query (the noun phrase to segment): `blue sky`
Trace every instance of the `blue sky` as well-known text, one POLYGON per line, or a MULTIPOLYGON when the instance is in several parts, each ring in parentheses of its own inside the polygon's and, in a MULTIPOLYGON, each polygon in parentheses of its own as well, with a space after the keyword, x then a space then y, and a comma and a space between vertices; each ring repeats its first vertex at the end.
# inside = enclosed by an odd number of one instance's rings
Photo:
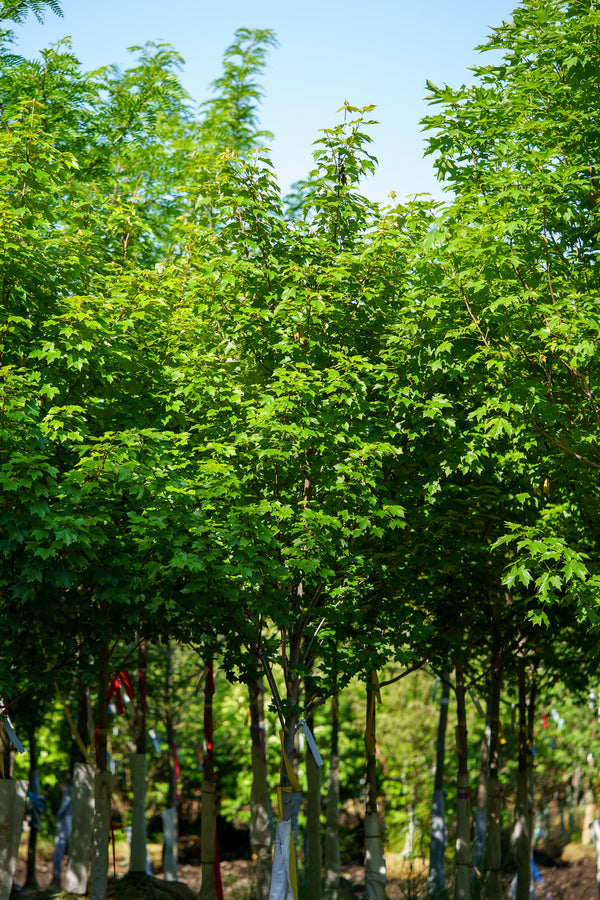
POLYGON ((457 86, 471 78, 469 70, 481 57, 473 48, 484 41, 491 27, 510 17, 518 0, 429 0, 425 3, 414 0, 305 0, 293 3, 277 0, 211 0, 101 0, 62 0, 63 19, 48 12, 43 26, 32 18, 17 29, 19 53, 35 57, 43 47, 69 34, 74 50, 87 69, 111 63, 127 66, 127 47, 152 40, 170 42, 186 61, 182 79, 187 90, 199 102, 210 96, 209 83, 219 75, 221 57, 237 28, 272 28, 280 45, 272 51, 264 83, 266 94, 261 113, 262 126, 274 132, 273 159, 283 188, 307 174, 311 164, 311 146, 320 129, 336 122, 335 112, 346 99, 355 107, 375 103, 372 150, 380 161, 377 175, 365 182, 364 193, 382 203, 393 189, 400 199, 422 191, 442 196, 429 158, 423 159, 423 141, 418 120, 427 113, 425 80, 457 86))

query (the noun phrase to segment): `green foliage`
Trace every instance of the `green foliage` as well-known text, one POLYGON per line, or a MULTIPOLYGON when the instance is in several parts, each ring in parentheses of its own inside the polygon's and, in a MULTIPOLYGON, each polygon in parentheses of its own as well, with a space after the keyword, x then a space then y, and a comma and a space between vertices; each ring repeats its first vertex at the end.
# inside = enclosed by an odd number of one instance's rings
POLYGON ((215 79, 211 86, 215 96, 201 104, 200 113, 199 143, 202 148, 216 155, 229 149, 238 152, 244 152, 257 147, 272 138, 271 132, 258 129, 257 110, 264 93, 259 79, 266 66, 269 50, 278 45, 274 33, 269 29, 255 29, 239 28, 235 34, 235 40, 226 50, 223 59, 223 71, 219 78, 215 79))
POLYGON ((57 0, 16 0, 2 0, 2 5, 0 8, 0 20, 9 20, 20 23, 24 21, 31 11, 39 21, 43 22, 43 16, 44 8, 48 7, 55 15, 62 16, 62 12, 60 4, 57 0))
POLYGON ((513 20, 494 30, 486 48, 502 54, 500 61, 476 69, 477 85, 456 90, 431 86, 431 100, 441 110, 425 120, 440 177, 447 179, 455 194, 444 227, 447 282, 455 326, 444 331, 455 352, 466 350, 468 371, 484 370, 496 394, 490 407, 482 407, 476 418, 491 437, 506 431, 523 449, 528 466, 545 467, 547 501, 534 536, 514 520, 498 547, 507 543, 510 532, 518 536, 518 563, 511 563, 506 585, 533 582, 541 603, 563 595, 565 583, 584 579, 596 565, 585 552, 595 544, 585 498, 590 488, 590 470, 597 468, 596 409, 592 387, 596 380, 595 319, 591 303, 596 283, 595 138, 584 125, 598 100, 590 88, 599 61, 590 37, 599 28, 596 6, 533 0, 516 9, 513 20), (569 534, 570 548, 559 549, 565 530, 557 524, 562 510, 568 521, 580 515, 586 519, 585 532, 569 534), (539 562, 552 562, 551 571, 539 571, 539 562))
MULTIPOLYGON (((0 83, 0 380, 0 609, 3 642, 0 695, 24 710, 23 695, 44 696, 59 670, 69 680, 80 649, 92 655, 83 677, 92 681, 99 637, 111 639, 116 669, 141 637, 192 644, 198 653, 176 648, 177 690, 167 701, 181 731, 185 790, 196 793, 200 776, 194 746, 202 742, 199 656, 218 655, 226 679, 250 682, 262 665, 274 696, 267 747, 270 775, 276 778, 279 749, 275 713, 294 719, 306 701, 297 691, 303 681, 316 703, 375 669, 429 665, 434 672, 460 658, 482 697, 488 692, 490 655, 501 662, 510 691, 517 652, 560 693, 559 682, 581 691, 598 658, 598 378, 596 133, 598 12, 595 5, 526 0, 488 42, 496 61, 477 69, 474 87, 431 88, 430 152, 454 196, 446 206, 425 201, 381 209, 360 193, 377 162, 370 151, 371 107, 342 106, 343 120, 322 132, 315 145, 315 166, 291 198, 282 198, 258 116, 262 73, 276 38, 270 30, 237 30, 211 97, 195 113, 179 79, 181 57, 165 44, 134 47, 132 67, 84 72, 67 41, 44 51, 39 65, 8 54, 11 33, 4 31, 0 83)), ((391 846, 399 847, 411 802, 426 832, 436 712, 422 676, 395 688, 379 741, 391 846)), ((223 811, 243 822, 250 771, 244 688, 219 678, 215 706, 223 811)), ((358 701, 350 690, 341 707, 352 723, 342 735, 344 789, 355 792, 362 773, 358 701)), ((58 4, 3 3, 2 19, 16 22, 58 4)), ((112 755, 123 757, 131 735, 129 715, 112 721, 112 755)), ((154 803, 162 802, 168 783, 165 747, 153 762, 154 803)), ((167 665, 156 647, 148 694, 160 698, 167 665)), ((549 744, 539 738, 544 797, 551 788, 549 744)), ((55 737, 41 724, 51 765, 64 765, 55 737)), ((167 717, 155 698, 150 713, 162 737, 167 717)), ((329 725, 317 713, 316 738, 326 745, 329 725)), ((587 731, 567 751, 575 756, 590 737, 587 731)))

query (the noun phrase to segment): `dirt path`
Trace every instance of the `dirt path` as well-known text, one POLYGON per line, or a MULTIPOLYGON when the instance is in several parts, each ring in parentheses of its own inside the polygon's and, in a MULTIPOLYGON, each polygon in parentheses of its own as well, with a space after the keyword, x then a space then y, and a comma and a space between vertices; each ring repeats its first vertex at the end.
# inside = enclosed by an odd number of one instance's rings
MULTIPOLYGON (((545 896, 551 900, 581 900, 588 897, 588 891, 592 893, 596 878, 596 858, 590 855, 556 866, 539 866, 543 883, 540 896, 545 896)), ((249 860, 223 861, 221 868, 225 900, 238 900, 251 896, 253 868, 249 860)), ((343 871, 343 888, 347 897, 362 900, 365 895, 363 866, 344 866, 343 871)), ((199 891, 201 880, 201 870, 199 865, 184 864, 179 866, 179 879, 195 891, 199 891)), ((386 893, 388 900, 403 900, 408 895, 406 882, 399 878, 389 878, 386 893)), ((47 861, 39 860, 37 868, 38 887, 41 891, 50 887, 52 873, 51 864, 47 861)), ((416 899, 426 896, 424 877, 420 876, 413 884, 413 891, 409 894, 416 899)), ((16 885, 22 885, 25 878, 25 862, 19 859, 15 881, 16 885)), ((126 866, 117 860, 116 869, 118 875, 125 874, 126 866)), ((160 878, 160 870, 154 873, 160 878)), ((111 861, 111 876, 113 869, 111 861)))

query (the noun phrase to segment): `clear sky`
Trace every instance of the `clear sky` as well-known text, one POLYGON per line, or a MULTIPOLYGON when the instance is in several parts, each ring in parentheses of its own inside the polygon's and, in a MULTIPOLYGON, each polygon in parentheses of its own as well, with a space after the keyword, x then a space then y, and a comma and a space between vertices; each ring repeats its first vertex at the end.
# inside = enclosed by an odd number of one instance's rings
POLYGON ((146 0, 62 0, 63 19, 48 12, 42 26, 33 17, 17 29, 17 51, 26 56, 37 56, 41 48, 68 35, 72 38, 74 52, 88 70, 113 62, 124 68, 130 57, 126 48, 152 40, 170 43, 187 60, 181 81, 198 103, 210 97, 209 83, 220 74, 220 60, 237 27, 273 29, 280 45, 271 52, 264 82, 266 94, 261 113, 262 126, 274 132, 273 157, 283 190, 311 168, 311 146, 320 129, 336 122, 335 112, 346 99, 355 107, 376 103, 373 151, 380 161, 377 175, 365 182, 364 193, 382 202, 393 189, 400 199, 421 191, 441 195, 429 158, 422 159, 424 143, 418 121, 427 113, 425 81, 456 86, 471 79, 469 68, 481 58, 473 48, 484 41, 491 27, 509 18, 518 0, 303 0, 146 0))

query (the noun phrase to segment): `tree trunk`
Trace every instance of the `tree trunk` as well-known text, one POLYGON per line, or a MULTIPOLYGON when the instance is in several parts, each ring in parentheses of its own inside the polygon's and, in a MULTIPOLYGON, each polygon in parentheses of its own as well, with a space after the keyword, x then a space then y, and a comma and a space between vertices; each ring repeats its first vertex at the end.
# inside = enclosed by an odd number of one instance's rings
POLYGON ((490 733, 490 715, 491 701, 488 695, 487 704, 486 725, 480 748, 480 764, 477 794, 477 806, 475 816, 475 828, 473 844, 471 884, 471 895, 474 900, 480 900, 485 862, 485 848, 487 829, 487 779, 489 763, 490 733))
POLYGON ((456 663, 456 691, 457 713, 456 741, 457 757, 457 818, 455 900, 469 900, 470 892, 469 876, 470 872, 470 798, 468 766, 468 737, 466 717, 466 709, 464 671, 463 660, 459 659, 456 663))
POLYGON ((162 811, 163 827, 163 868, 165 881, 178 881, 178 857, 177 788, 176 755, 175 730, 172 705, 173 695, 173 677, 172 662, 173 650, 170 641, 167 645, 167 651, 165 681, 165 720, 168 750, 168 786, 166 802, 166 809, 162 811))
POLYGON ((531 852, 533 848, 535 823, 534 816, 534 743, 535 721, 537 694, 537 681, 536 674, 537 668, 534 668, 531 679, 527 715, 527 734, 528 738, 527 753, 527 763, 529 799, 528 816, 529 814, 529 832, 531 836, 531 852))
POLYGON ((268 900, 271 880, 271 828, 266 763, 266 754, 264 730, 264 694, 262 683, 257 679, 249 687, 250 723, 251 734, 252 772, 250 836, 253 857, 256 865, 256 900, 268 900))
POLYGON ((72 779, 70 775, 63 789, 61 800, 56 816, 56 835, 54 843, 54 848, 52 860, 52 869, 53 873, 51 885, 54 887, 60 887, 62 883, 61 878, 63 861, 66 854, 69 837, 72 826, 72 812, 73 792, 72 779))
POLYGON ((529 780, 529 761, 527 707, 525 664, 523 658, 519 658, 517 666, 518 682, 518 763, 515 816, 512 839, 517 867, 516 900, 529 900, 532 886, 531 853, 531 820, 529 780))
POLYGON ((111 775, 107 770, 108 702, 109 670, 109 648, 108 641, 104 641, 100 653, 100 666, 98 696, 98 708, 96 744, 96 762, 97 770, 94 782, 94 816, 92 850, 91 885, 90 890, 91 900, 104 900, 107 888, 109 861, 109 844, 111 820, 111 795, 118 780, 117 775, 111 775))
POLYGON ((138 657, 139 680, 134 719, 135 753, 130 754, 130 763, 132 778, 131 850, 130 857, 129 872, 144 873, 146 869, 147 855, 147 840, 145 811, 146 793, 146 714, 145 673, 147 662, 147 640, 141 640, 138 657))
POLYGON ((367 900, 385 900, 386 868, 384 850, 380 830, 377 803, 376 742, 376 705, 378 694, 378 682, 377 673, 372 670, 369 674, 367 686, 366 721, 365 736, 366 764, 365 849, 365 884, 367 900))
MULTIPOLYGON (((32 802, 26 871, 25 887, 38 889, 36 874, 36 854, 37 836, 41 821, 41 812, 32 802)), ((37 762, 37 747, 35 722, 31 721, 28 738, 30 758, 29 769, 29 792, 32 797, 41 797, 41 792, 37 762)))
MULTIPOLYGON (((307 746, 306 755, 307 796, 306 816, 307 822, 308 874, 307 883, 309 897, 313 900, 320 900, 321 894, 322 849, 320 816, 321 806, 321 771, 310 748, 307 746)), ((307 724, 312 733, 314 720, 312 715, 307 718, 307 724)))
POLYGON ((55 873, 60 872, 61 849, 64 855, 64 841, 68 839, 68 857, 63 888, 70 893, 86 894, 90 876, 94 810, 94 768, 82 750, 89 742, 89 725, 92 717, 88 715, 89 703, 89 689, 84 685, 81 675, 83 667, 88 659, 80 653, 77 687, 77 731, 81 740, 81 748, 78 741, 74 740, 72 746, 73 771, 72 786, 71 821, 69 822, 68 809, 63 811, 60 834, 56 836, 59 847, 55 845, 56 859, 54 866, 55 873))
POLYGON ((403 859, 412 859, 414 853, 418 822, 416 807, 415 789, 412 799, 408 808, 408 820, 406 832, 405 844, 402 853, 403 859))
POLYGON ((325 854, 325 888, 324 892, 325 900, 338 900, 341 868, 339 841, 339 811, 340 793, 339 752, 338 745, 339 723, 338 692, 331 699, 331 740, 326 813, 325 854))
POLYGON ((212 659, 206 659, 207 672, 204 694, 204 728, 205 746, 203 760, 202 800, 201 815, 201 839, 202 879, 199 900, 222 900, 222 889, 220 880, 216 826, 216 782, 214 770, 213 729, 213 710, 212 699, 215 690, 212 659))
POLYGON ((11 743, 4 727, 0 727, 0 778, 3 780, 11 778, 11 743))
POLYGON ((77 681, 77 723, 76 727, 80 738, 81 743, 73 738, 71 750, 71 759, 75 762, 89 764, 89 756, 83 752, 83 748, 89 746, 90 742, 90 730, 92 723, 92 716, 88 712, 90 705, 90 693, 89 688, 84 684, 82 676, 83 669, 88 663, 88 658, 86 654, 81 653, 78 660, 77 681))
MULTIPOLYGON (((11 895, 20 839, 27 794, 27 781, 9 779, 5 780, 0 778, 0 900, 8 900, 11 895)), ((4 729, 0 724, 0 742, 4 733, 4 729)), ((8 765, 4 771, 8 773, 8 765)))
MULTIPOLYGON (((270 900, 291 900, 297 896, 297 816, 301 799, 300 788, 295 771, 296 758, 295 737, 298 716, 296 710, 299 699, 299 682, 298 667, 300 652, 300 640, 291 637, 289 647, 289 659, 285 660, 286 696, 289 711, 285 718, 282 736, 282 757, 280 783, 278 794, 278 816, 274 844, 270 900)), ((276 690, 270 671, 265 664, 265 672, 271 685, 271 690, 276 690)))
POLYGON ((64 890, 76 894, 85 894, 90 876, 91 860, 91 854, 94 820, 94 783, 95 775, 93 766, 87 763, 74 763, 73 777, 72 824, 70 832, 68 851, 68 860, 65 873, 64 890))
POLYGON ((445 896, 446 890, 444 859, 447 837, 444 803, 444 791, 445 739, 447 724, 450 688, 448 671, 444 670, 442 674, 442 693, 438 723, 436 747, 436 756, 430 839, 430 866, 428 880, 428 897, 432 900, 439 900, 445 896))
POLYGON ((484 893, 485 900, 502 900, 503 893, 501 873, 501 830, 502 794, 499 778, 500 702, 502 671, 497 648, 495 645, 492 654, 492 678, 490 716, 490 748, 488 778, 488 802, 487 813, 488 823, 486 847, 486 879, 484 893))

